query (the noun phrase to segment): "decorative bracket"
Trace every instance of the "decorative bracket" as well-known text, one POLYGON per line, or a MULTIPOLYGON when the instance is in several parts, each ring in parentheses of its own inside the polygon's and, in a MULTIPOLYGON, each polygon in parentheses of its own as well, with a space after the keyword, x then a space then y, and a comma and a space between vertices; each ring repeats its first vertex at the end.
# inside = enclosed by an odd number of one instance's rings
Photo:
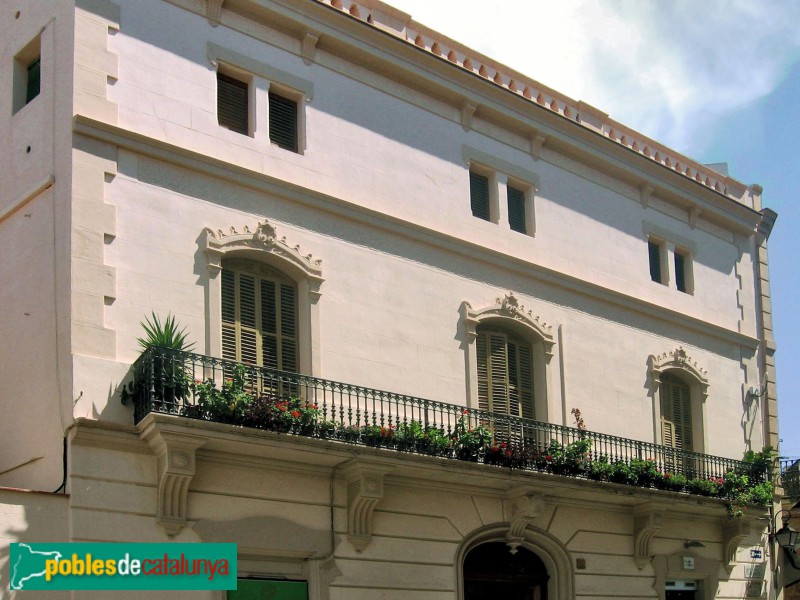
POLYGON ((158 462, 158 500, 157 521, 170 537, 177 535, 183 527, 187 525, 188 492, 190 483, 195 473, 196 461, 195 454, 197 449, 205 445, 205 440, 193 436, 150 429, 144 436, 148 444, 155 452, 158 462))
POLYGON ((316 47, 319 37, 317 33, 306 31, 303 36, 301 42, 301 53, 303 60, 306 65, 311 65, 313 61, 316 47))
POLYGON ((663 513, 650 510, 645 512, 641 512, 634 516, 634 559, 639 570, 643 569, 651 561, 650 548, 650 542, 653 537, 663 526, 663 513))
POLYGON ((219 25, 221 21, 221 16, 222 6, 225 0, 206 0, 206 17, 209 23, 213 28, 219 25))
POLYGON ((525 539, 525 531, 531 522, 542 514, 546 504, 545 497, 527 488, 517 488, 509 492, 505 500, 506 510, 509 516, 510 525, 506 538, 511 554, 516 554, 519 546, 525 539))
POLYGON ((640 202, 643 208, 647 208, 650 203, 654 189, 651 185, 647 184, 643 184, 639 189, 640 197, 640 202))
POLYGON ((366 466, 357 462, 351 462, 343 468, 343 472, 347 486, 348 520, 348 539, 358 552, 362 552, 371 541, 373 511, 384 495, 384 477, 391 469, 366 466))
POLYGON ((703 209, 695 206, 689 210, 689 223, 691 228, 694 229, 696 228, 698 219, 702 213, 703 209))
POLYGON ((467 102, 462 106, 461 111, 461 123, 464 131, 469 131, 472 126, 473 117, 477 109, 477 105, 467 102))
POLYGON ((531 155, 534 160, 538 160, 541 158, 543 146, 546 140, 545 136, 537 133, 533 135, 530 139, 530 151, 531 155))
POLYGON ((730 519, 725 523, 723 531, 723 564, 727 572, 731 573, 736 563, 736 556, 738 547, 744 539, 751 535, 752 529, 750 520, 745 518, 739 518, 737 519, 730 519))

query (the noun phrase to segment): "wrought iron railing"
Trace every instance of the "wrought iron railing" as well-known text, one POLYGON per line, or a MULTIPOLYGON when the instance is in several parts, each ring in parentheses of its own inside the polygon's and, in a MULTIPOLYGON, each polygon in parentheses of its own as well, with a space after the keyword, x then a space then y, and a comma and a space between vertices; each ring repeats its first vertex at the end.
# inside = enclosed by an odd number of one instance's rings
POLYGON ((747 474, 753 483, 768 481, 768 473, 752 464, 727 458, 685 451, 642 441, 459 406, 310 376, 245 365, 193 353, 151 348, 134 363, 134 380, 123 389, 123 401, 133 401, 136 423, 152 411, 372 446, 575 476, 716 495, 719 491, 712 486, 692 488, 692 480, 721 485, 727 472, 747 474))
POLYGON ((780 483, 786 497, 793 499, 800 499, 800 458, 790 458, 782 457, 779 459, 780 479, 780 483))

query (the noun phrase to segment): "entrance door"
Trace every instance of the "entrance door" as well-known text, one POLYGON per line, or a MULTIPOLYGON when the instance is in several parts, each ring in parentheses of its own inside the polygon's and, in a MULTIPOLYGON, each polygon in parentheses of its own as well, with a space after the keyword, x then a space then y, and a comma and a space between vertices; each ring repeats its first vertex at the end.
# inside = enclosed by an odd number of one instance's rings
POLYGON ((464 600, 473 600, 547 600, 547 582, 549 578, 545 565, 537 555, 521 546, 516 554, 511 554, 508 546, 502 542, 490 542, 476 547, 467 554, 464 563, 464 600))

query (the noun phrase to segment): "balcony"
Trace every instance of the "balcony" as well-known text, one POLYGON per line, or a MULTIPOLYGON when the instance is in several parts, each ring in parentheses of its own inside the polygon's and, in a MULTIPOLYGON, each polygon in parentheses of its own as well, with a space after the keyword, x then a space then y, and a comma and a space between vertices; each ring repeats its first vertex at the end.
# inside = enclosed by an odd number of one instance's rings
POLYGON ((784 497, 795 502, 800 501, 800 458, 783 458, 779 458, 780 482, 784 492, 784 497))
POLYGON ((523 471, 546 473, 556 476, 599 481, 727 499, 730 507, 751 504, 765 506, 772 501, 769 461, 746 462, 671 448, 636 440, 474 409, 304 375, 251 366, 192 353, 156 348, 144 352, 134 365, 134 380, 123 389, 123 403, 133 402, 136 424, 153 412, 335 442, 379 448, 387 452, 426 455, 446 460, 458 460, 523 471))

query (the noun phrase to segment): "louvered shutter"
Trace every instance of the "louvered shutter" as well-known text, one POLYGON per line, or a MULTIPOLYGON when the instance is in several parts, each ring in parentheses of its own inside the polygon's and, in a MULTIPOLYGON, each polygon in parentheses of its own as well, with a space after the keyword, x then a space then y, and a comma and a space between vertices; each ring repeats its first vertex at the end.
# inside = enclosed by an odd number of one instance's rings
POLYGON ((217 73, 217 105, 218 121, 221 126, 245 135, 249 135, 248 100, 248 84, 221 73, 217 73))
POLYGON ((476 342, 477 369, 478 389, 478 403, 479 409, 487 411, 490 410, 489 392, 488 385, 489 380, 488 359, 488 340, 486 335, 478 335, 476 342))
POLYGON ((470 171, 470 185, 471 207, 473 216, 486 220, 490 220, 489 195, 489 182, 488 177, 470 171))
POLYGON ((478 400, 479 408, 509 415, 534 418, 533 375, 532 349, 530 345, 522 341, 513 339, 501 332, 489 331, 479 331, 476 343, 476 351, 478 383, 478 400))
POLYGON ((490 400, 491 410, 505 414, 510 414, 509 403, 508 359, 506 339, 505 335, 497 333, 488 333, 489 359, 488 363, 490 400))
POLYGON ((232 265, 226 265, 222 272, 222 342, 223 358, 291 372, 297 372, 297 295, 295 287, 272 273, 270 269, 256 263, 237 261, 232 265))
POLYGON ((677 251, 674 255, 675 270, 676 286, 677 290, 686 293, 685 263, 685 257, 677 251))
POLYGON ((652 241, 648 241, 649 264, 651 280, 662 284, 661 267, 661 258, 660 260, 661 250, 659 244, 652 241))
POLYGON ((689 386, 674 377, 666 375, 662 377, 660 389, 661 402, 662 438, 663 445, 685 451, 693 452, 693 431, 691 415, 691 403, 689 386))
POLYGON ((525 202, 525 195, 523 191, 509 186, 507 189, 508 209, 509 225, 512 230, 522 233, 526 233, 525 202))
POLYGON ((269 136, 271 141, 280 147, 294 152, 298 152, 298 138, 297 134, 298 126, 297 120, 298 112, 298 104, 294 101, 274 93, 270 91, 269 96, 269 136))
POLYGON ((520 416, 531 419, 535 418, 533 386, 533 359, 531 346, 523 343, 517 346, 517 354, 519 363, 518 370, 518 379, 516 384, 519 390, 520 404, 521 411, 520 416))

